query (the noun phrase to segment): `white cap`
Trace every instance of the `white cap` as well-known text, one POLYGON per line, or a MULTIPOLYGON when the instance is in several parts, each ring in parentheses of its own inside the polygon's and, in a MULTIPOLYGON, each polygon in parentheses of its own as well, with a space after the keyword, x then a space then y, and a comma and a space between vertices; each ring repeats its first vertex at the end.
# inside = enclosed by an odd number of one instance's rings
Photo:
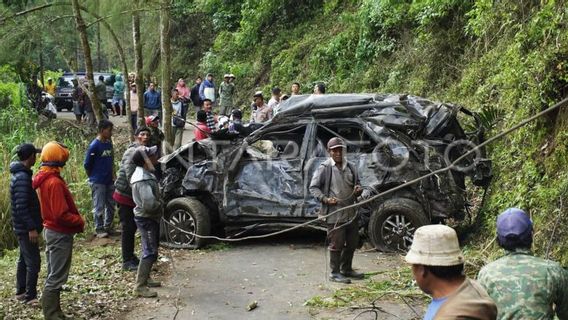
POLYGON ((464 263, 464 258, 460 249, 456 231, 450 227, 443 225, 427 225, 418 228, 414 234, 413 242, 410 249, 405 258, 406 262, 410 264, 415 264, 431 266, 450 266, 459 265, 464 263))

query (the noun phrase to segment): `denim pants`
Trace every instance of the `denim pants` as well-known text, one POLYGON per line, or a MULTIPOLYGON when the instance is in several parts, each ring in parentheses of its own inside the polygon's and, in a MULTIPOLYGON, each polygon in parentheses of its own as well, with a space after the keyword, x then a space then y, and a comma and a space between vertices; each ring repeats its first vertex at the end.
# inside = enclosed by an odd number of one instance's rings
POLYGON ((134 255, 135 235, 137 228, 134 218, 133 207, 127 206, 128 205, 119 204, 119 214, 121 225, 121 241, 122 257, 123 263, 126 262, 131 261, 136 259, 136 256, 134 255))
POLYGON ((74 235, 70 234, 61 233, 48 229, 44 229, 44 235, 46 246, 47 274, 44 290, 59 292, 64 284, 67 282, 71 265, 72 254, 74 235))
POLYGON ((135 216, 134 219, 141 235, 142 253, 141 258, 152 262, 156 261, 158 256, 159 236, 159 222, 153 219, 135 216))
POLYGON ((16 293, 17 295, 25 293, 25 302, 37 298, 37 285, 41 262, 39 247, 37 243, 34 244, 29 241, 29 237, 27 233, 17 234, 20 251, 20 253, 17 265, 16 286, 16 293))
POLYGON ((115 203, 112 197, 114 190, 114 185, 111 184, 109 185, 90 183, 92 193, 93 207, 93 212, 95 227, 95 231, 102 231, 111 228, 114 216, 114 210, 115 203))

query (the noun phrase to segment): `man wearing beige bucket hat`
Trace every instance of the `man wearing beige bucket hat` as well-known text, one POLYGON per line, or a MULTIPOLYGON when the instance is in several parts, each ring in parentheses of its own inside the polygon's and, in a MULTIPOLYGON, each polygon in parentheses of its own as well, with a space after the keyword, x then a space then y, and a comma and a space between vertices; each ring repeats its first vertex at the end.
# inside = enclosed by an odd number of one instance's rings
POLYGON ((466 277, 463 272, 464 264, 464 258, 460 249, 457 235, 454 229, 444 225, 427 225, 417 229, 414 235, 414 239, 411 247, 405 258, 406 262, 412 265, 413 276, 421 290, 432 297, 432 301, 429 306, 424 317, 425 320, 436 319, 467 319, 490 320, 496 319, 497 313, 496 305, 481 286, 476 282, 466 277))

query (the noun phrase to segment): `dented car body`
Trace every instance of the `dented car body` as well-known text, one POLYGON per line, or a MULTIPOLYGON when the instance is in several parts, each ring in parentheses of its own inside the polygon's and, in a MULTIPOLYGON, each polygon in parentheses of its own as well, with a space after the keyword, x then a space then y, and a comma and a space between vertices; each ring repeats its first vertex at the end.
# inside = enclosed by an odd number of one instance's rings
MULTIPOLYGON (((476 115, 459 106, 432 102, 423 98, 400 95, 335 94, 294 96, 282 104, 273 119, 247 136, 217 134, 209 139, 189 143, 160 160, 165 174, 161 182, 167 206, 165 216, 165 237, 168 242, 183 247, 200 247, 206 242, 202 239, 180 231, 181 229, 200 235, 209 235, 221 229, 241 230, 237 235, 255 228, 283 228, 317 218, 320 204, 309 192, 309 184, 316 169, 328 156, 325 146, 332 137, 342 137, 347 143, 346 158, 358 168, 361 184, 364 189, 362 200, 446 166, 482 141, 483 133, 480 125, 475 132, 465 133, 458 120, 458 114, 462 113, 476 121, 476 115)), ((491 165, 482 150, 460 162, 456 168, 420 181, 359 208, 361 229, 376 248, 383 250, 405 250, 410 246, 414 229, 425 224, 463 218, 466 207, 465 181, 468 176, 474 185, 486 186, 491 178, 491 165)), ((316 228, 323 228, 319 222, 309 226, 316 228)))

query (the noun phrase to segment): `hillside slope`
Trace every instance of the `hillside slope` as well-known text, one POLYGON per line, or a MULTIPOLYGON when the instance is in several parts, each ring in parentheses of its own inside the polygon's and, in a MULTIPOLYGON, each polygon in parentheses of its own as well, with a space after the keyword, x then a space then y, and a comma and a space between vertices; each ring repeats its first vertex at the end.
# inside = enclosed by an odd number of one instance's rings
MULTIPOLYGON (((237 75, 239 105, 248 104, 250 94, 260 87, 267 95, 272 85, 288 89, 293 81, 300 81, 304 93, 310 92, 315 81, 326 82, 329 92, 386 92, 407 93, 465 105, 484 114, 491 136, 562 99, 568 91, 568 42, 567 7, 564 1, 425 0, 421 1, 369 0, 313 0, 246 1, 202 0, 198 6, 212 17, 216 35, 213 46, 202 58, 201 71, 222 74, 229 72, 237 75)), ((537 224, 535 249, 538 254, 552 256, 568 265, 568 232, 563 227, 568 221, 567 207, 568 181, 568 106, 523 128, 490 147, 489 154, 494 161, 495 177, 484 207, 484 237, 475 238, 469 244, 476 249, 490 245, 495 216, 507 207, 514 206, 528 210, 537 224)))

